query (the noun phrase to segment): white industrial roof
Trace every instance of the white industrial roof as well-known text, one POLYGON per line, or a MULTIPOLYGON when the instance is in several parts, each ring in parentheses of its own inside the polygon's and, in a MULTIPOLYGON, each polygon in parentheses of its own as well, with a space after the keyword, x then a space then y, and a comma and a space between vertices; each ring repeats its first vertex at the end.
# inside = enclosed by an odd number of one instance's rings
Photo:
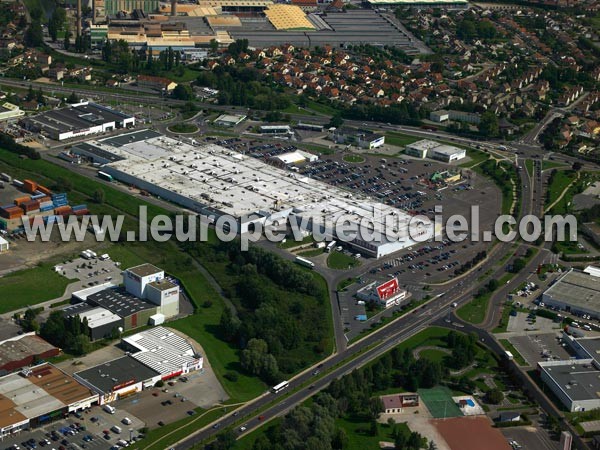
POLYGON ((101 307, 98 307, 80 314, 81 319, 86 318, 89 328, 95 328, 111 323, 118 321, 121 319, 118 315, 113 313, 106 309, 101 307))
POLYGON ((440 143, 438 142, 426 139, 423 139, 407 145, 407 147, 415 149, 424 150, 429 150, 434 148, 440 146, 440 143))
POLYGON ((123 341, 140 350, 131 356, 152 369, 162 374, 171 373, 178 370, 187 363, 191 363, 197 359, 196 353, 192 345, 185 339, 163 327, 159 326, 122 339, 123 341))
POLYGON ((295 152, 291 152, 282 154, 276 156, 276 159, 278 159, 284 163, 287 164, 291 164, 300 163, 306 161, 306 159, 304 155, 298 151, 293 151, 295 152))
POLYGON ((583 272, 595 277, 600 277, 600 268, 593 266, 590 265, 585 268, 583 272))
POLYGON ((5 245, 9 243, 7 240, 0 236, 0 245, 5 245))
POLYGON ((433 149, 433 153, 434 152, 438 154, 442 154, 448 156, 464 153, 466 152, 465 150, 454 146, 446 145, 440 145, 434 148, 433 149))

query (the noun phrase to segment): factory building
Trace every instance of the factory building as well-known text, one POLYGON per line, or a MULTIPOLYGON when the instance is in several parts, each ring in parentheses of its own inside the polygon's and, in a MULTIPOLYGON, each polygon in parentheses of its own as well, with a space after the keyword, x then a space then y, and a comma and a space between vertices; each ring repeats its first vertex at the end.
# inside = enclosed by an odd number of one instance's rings
POLYGON ((34 367, 10 374, 0 378, 0 438, 13 435, 23 430, 45 425, 56 419, 60 419, 70 412, 83 410, 98 402, 98 395, 76 380, 50 364, 44 363, 34 367))
POLYGON ((135 126, 135 117, 127 115, 118 111, 90 102, 82 102, 62 109, 46 111, 36 115, 23 118, 20 122, 25 129, 43 134, 52 139, 60 141, 67 139, 112 131, 117 128, 126 128, 135 126))
POLYGON ((68 307, 63 310, 63 315, 70 318, 79 317, 81 321, 85 323, 87 328, 87 334, 92 341, 111 337, 119 333, 124 330, 124 321, 122 317, 104 308, 93 306, 87 303, 80 303, 68 307))
POLYGON ((4 102, 0 107, 0 121, 6 121, 19 118, 25 115, 25 112, 15 105, 8 102, 4 102))
POLYGON ((175 316, 179 313, 179 287, 165 278, 164 271, 150 264, 142 264, 142 265, 127 269, 124 274, 124 282, 126 290, 133 295, 142 299, 146 299, 151 303, 158 306, 157 313, 163 315, 167 318, 175 316))
POLYGON ((573 269, 571 269, 563 275, 543 293, 542 300, 546 305, 558 308, 576 315, 589 315, 594 319, 600 318, 600 277, 596 274, 597 272, 589 269, 586 273, 573 269))

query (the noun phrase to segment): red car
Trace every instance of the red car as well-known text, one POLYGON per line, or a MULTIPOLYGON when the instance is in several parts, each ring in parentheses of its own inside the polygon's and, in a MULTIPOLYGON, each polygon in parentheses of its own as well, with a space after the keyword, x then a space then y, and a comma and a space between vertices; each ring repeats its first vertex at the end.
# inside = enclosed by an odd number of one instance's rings
POLYGON ((258 417, 258 421, 263 421, 265 417, 262 415, 258 417))

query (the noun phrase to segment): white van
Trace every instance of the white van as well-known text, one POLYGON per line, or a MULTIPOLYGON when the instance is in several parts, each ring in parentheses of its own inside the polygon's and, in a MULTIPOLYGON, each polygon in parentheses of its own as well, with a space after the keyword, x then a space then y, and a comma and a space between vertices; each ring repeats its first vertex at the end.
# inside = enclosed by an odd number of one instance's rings
POLYGON ((116 408, 115 408, 110 405, 104 405, 103 408, 104 411, 110 414, 115 414, 116 410, 116 408))
POLYGON ((111 431, 113 431, 115 433, 119 434, 123 431, 122 430, 119 426, 115 425, 112 428, 111 426, 111 431))
POLYGON ((126 425, 130 425, 132 422, 130 418, 126 417, 124 417, 121 422, 126 425))

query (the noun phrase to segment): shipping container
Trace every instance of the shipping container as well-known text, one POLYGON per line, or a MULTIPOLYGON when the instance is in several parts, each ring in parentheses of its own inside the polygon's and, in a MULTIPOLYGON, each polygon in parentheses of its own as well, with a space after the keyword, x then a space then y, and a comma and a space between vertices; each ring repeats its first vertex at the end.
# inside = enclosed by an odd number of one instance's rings
POLYGON ((41 185, 38 185, 38 191, 39 191, 47 195, 51 195, 52 193, 52 191, 46 187, 41 185))
POLYGON ((23 196, 15 199, 14 202, 15 205, 20 206, 21 204, 31 200, 31 197, 29 196, 23 196))
POLYGON ((78 210, 75 210, 73 211, 76 216, 80 216, 89 214, 89 210, 87 209, 82 209, 78 210))
POLYGON ((78 205, 72 206, 73 211, 81 210, 83 209, 87 209, 87 205, 85 204, 81 204, 83 205, 78 205))
POLYGON ((32 193, 37 190, 38 184, 34 181, 27 179, 26 179, 22 182, 24 183, 24 187, 26 191, 32 193))

